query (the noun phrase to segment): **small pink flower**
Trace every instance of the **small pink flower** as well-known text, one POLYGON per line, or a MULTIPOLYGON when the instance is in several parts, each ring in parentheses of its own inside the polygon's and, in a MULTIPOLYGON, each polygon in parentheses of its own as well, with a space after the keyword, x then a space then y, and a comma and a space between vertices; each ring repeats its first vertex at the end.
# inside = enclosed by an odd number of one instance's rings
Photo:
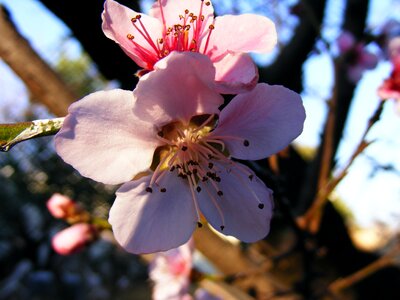
POLYGON ((393 69, 389 78, 385 80, 381 86, 379 87, 378 92, 379 97, 383 99, 392 99, 396 100, 399 104, 400 98, 400 54, 395 60, 393 57, 393 69))
POLYGON ((74 253, 80 250, 97 237, 97 231, 93 225, 85 223, 79 223, 71 226, 57 233, 52 239, 52 246, 55 251, 59 254, 64 255, 69 255, 74 253))
POLYGON ((277 36, 274 24, 267 17, 251 14, 245 14, 237 16, 229 15, 214 18, 212 3, 208 0, 193 0, 189 1, 175 0, 159 0, 154 3, 148 15, 138 13, 112 0, 106 0, 102 16, 103 22, 102 29, 107 37, 117 42, 128 56, 132 58, 138 65, 148 71, 152 71, 157 61, 167 56, 174 51, 188 51, 201 53, 209 56, 216 68, 215 78, 219 92, 235 94, 244 90, 248 90, 254 87, 258 80, 258 72, 256 67, 247 52, 267 53, 277 44, 277 36))
POLYGON ((76 212, 80 210, 80 209, 75 201, 74 201, 68 197, 61 194, 56 193, 52 195, 52 196, 47 202, 46 204, 50 214, 56 218, 62 219, 66 219, 71 216, 75 214, 76 212))
POLYGON ((190 282, 190 276, 192 268, 192 254, 194 249, 192 239, 189 242, 177 248, 164 252, 157 253, 154 258, 149 267, 150 273, 149 272, 150 278, 154 283, 152 300, 160 300, 175 299, 179 300, 185 297, 192 298, 188 295, 190 282))
POLYGON ((142 77, 133 93, 121 90, 106 91, 94 93, 71 105, 63 126, 55 138, 57 153, 68 163, 75 167, 82 175, 104 183, 113 184, 124 183, 119 189, 109 217, 117 241, 128 251, 134 253, 145 253, 163 251, 176 247, 188 241, 197 225, 201 227, 201 214, 217 230, 225 234, 234 236, 246 242, 254 242, 268 235, 273 206, 272 193, 248 167, 229 158, 259 160, 280 151, 301 133, 305 116, 300 96, 284 87, 259 84, 251 91, 238 95, 220 112, 218 108, 224 101, 213 89, 215 70, 210 60, 201 54, 188 52, 174 52, 154 66, 157 70, 142 77))
POLYGON ((348 79, 354 83, 357 83, 361 78, 365 70, 370 70, 375 68, 378 62, 378 59, 376 55, 366 50, 364 44, 356 42, 355 38, 350 32, 344 31, 337 40, 337 44, 340 52, 343 56, 345 62, 347 66, 347 71, 348 79))

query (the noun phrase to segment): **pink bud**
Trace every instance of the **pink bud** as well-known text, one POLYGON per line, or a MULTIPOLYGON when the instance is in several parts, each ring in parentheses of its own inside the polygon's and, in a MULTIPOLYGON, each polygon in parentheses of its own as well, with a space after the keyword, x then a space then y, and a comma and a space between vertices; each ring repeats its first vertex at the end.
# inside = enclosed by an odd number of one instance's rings
POLYGON ((69 255, 78 251, 82 249, 87 244, 95 239, 97 235, 97 230, 93 225, 85 223, 78 223, 59 232, 53 237, 52 242, 52 246, 55 251, 59 254, 64 255, 69 255))
POLYGON ((350 49, 354 47, 355 43, 355 39, 353 35, 349 32, 345 31, 338 37, 337 42, 337 44, 341 53, 349 51, 350 49))
POLYGON ((77 210, 77 203, 68 197, 61 194, 56 193, 52 195, 52 196, 47 202, 47 207, 51 215, 52 215, 56 218, 64 219, 71 215, 71 213, 77 210))

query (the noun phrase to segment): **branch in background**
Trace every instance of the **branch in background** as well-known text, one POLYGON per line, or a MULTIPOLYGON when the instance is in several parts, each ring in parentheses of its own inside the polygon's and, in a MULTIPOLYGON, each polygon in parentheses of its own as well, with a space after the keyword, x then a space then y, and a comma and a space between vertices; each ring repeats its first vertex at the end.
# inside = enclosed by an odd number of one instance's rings
POLYGON ((20 35, 8 17, 4 8, 0 6, 0 56, 24 82, 31 93, 34 99, 42 103, 56 116, 64 116, 67 112, 69 105, 76 100, 75 96, 65 85, 59 76, 42 59, 31 47, 28 41, 20 35))
POLYGON ((329 291, 334 294, 338 294, 341 291, 350 287, 364 279, 369 276, 382 269, 396 264, 398 259, 397 257, 400 251, 399 243, 393 247, 393 249, 375 261, 369 264, 363 268, 350 275, 343 278, 340 278, 331 283, 328 288, 329 291))
MULTIPOLYGON (((219 271, 226 275, 233 275, 233 276, 244 273, 248 275, 243 277, 237 276, 236 285, 244 290, 254 289, 257 293, 257 297, 260 298, 267 299, 279 291, 288 291, 290 288, 280 282, 278 282, 276 278, 266 272, 266 270, 260 267, 265 265, 265 261, 262 263, 258 261, 253 261, 242 251, 238 245, 234 245, 218 236, 207 226, 203 226, 203 227, 194 231, 194 239, 196 248, 212 262, 219 271)), ((288 296, 284 299, 290 300, 297 299, 291 296, 288 296)))
POLYGON ((384 101, 380 101, 379 105, 369 120, 366 128, 362 136, 360 141, 355 150, 351 156, 348 162, 338 175, 329 180, 322 188, 320 188, 311 206, 305 214, 301 217, 298 220, 301 227, 308 230, 313 233, 318 232, 322 215, 322 211, 325 205, 329 199, 330 194, 346 175, 350 167, 359 154, 363 152, 371 143, 366 141, 366 137, 370 130, 373 126, 380 118, 383 109, 384 101))
POLYGON ((0 151, 8 151, 15 145, 20 142, 28 140, 34 138, 56 134, 60 129, 63 124, 64 118, 57 118, 53 119, 37 120, 30 122, 26 122, 11 124, 0 124, 0 151))
POLYGON ((273 64, 264 68, 260 68, 260 81, 269 83, 270 84, 280 84, 297 92, 301 92, 303 88, 302 85, 302 72, 303 65, 310 53, 314 48, 316 40, 320 36, 319 28, 322 23, 325 9, 326 1, 316 0, 304 0, 299 2, 300 14, 300 22, 295 31, 291 40, 280 52, 277 58, 273 64), (310 12, 314 16, 310 19, 310 12))

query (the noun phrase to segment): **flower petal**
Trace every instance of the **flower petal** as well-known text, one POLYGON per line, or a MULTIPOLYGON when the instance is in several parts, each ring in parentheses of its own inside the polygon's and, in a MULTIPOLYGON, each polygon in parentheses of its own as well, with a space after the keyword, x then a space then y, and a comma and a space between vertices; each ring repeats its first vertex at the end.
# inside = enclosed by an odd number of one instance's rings
POLYGON ((173 27, 173 25, 182 23, 180 16, 185 16, 185 10, 189 10, 189 14, 192 13, 196 16, 199 16, 201 7, 202 5, 202 14, 204 18, 203 26, 208 26, 213 20, 214 15, 214 10, 212 4, 206 5, 203 0, 177 1, 165 0, 161 0, 161 4, 162 10, 160 8, 160 1, 155 1, 149 13, 149 15, 154 17, 163 22, 163 16, 167 27, 173 27))
POLYGON ((206 114, 219 113, 218 107, 223 103, 223 97, 216 92, 214 80, 215 76, 215 69, 210 59, 206 56, 198 53, 186 52, 173 52, 155 65, 155 71, 142 76, 136 88, 133 93, 137 103, 135 110, 147 120, 158 125, 164 125, 169 122, 179 120, 187 124, 193 115, 206 114))
POLYGON ((210 180, 201 183, 202 190, 199 194, 199 203, 200 209, 210 224, 218 231, 224 234, 234 236, 245 242, 254 242, 263 238, 268 234, 272 215, 273 204, 272 191, 267 188, 261 180, 254 175, 250 181, 249 175, 254 173, 244 165, 237 163, 226 169, 226 165, 219 163, 215 163, 213 169, 218 171, 218 175, 221 179, 217 186, 223 195, 219 196, 216 189, 210 182, 210 180), (223 215, 224 221, 222 221, 221 215, 215 205, 218 205, 223 215), (261 209, 258 207, 261 203, 265 206, 261 209), (222 231, 220 225, 225 225, 222 231), (212 201, 210 195, 215 199, 212 201))
POLYGON ((131 112, 134 105, 132 92, 121 90, 100 91, 89 95, 70 106, 68 114, 60 131, 55 137, 56 152, 69 164, 79 171, 84 176, 108 184, 118 184, 128 181, 138 173, 146 170, 150 167, 155 149, 159 144, 152 124, 144 122, 131 112))
POLYGON ((216 74, 215 78, 218 92, 224 94, 238 94, 253 89, 258 81, 258 70, 251 57, 245 53, 229 53, 220 60, 214 63, 216 70, 216 74))
POLYGON ((215 18, 215 27, 211 35, 208 51, 213 61, 217 60, 222 56, 229 52, 250 52, 265 53, 271 51, 277 42, 277 35, 274 23, 269 19, 263 16, 252 14, 244 14, 236 16, 230 15, 226 15, 215 18))
POLYGON ((126 183, 117 191, 117 197, 110 211, 109 221, 112 226, 115 238, 127 251, 136 254, 164 251, 175 248, 188 241, 195 228, 197 220, 195 210, 189 189, 184 180, 176 176, 169 176, 172 174, 166 174, 160 180, 159 184, 167 189, 164 194, 154 187, 152 193, 146 192, 146 188, 149 184, 150 176, 144 177, 137 180, 126 183))
POLYGON ((300 96, 296 93, 288 89, 281 86, 272 86, 262 83, 256 86, 252 91, 238 95, 221 111, 218 126, 209 136, 223 140, 231 155, 237 158, 255 160, 264 158, 273 154, 281 150, 285 147, 302 132, 305 117, 305 113, 300 96), (249 141, 248 145, 244 145, 244 140, 249 141))
POLYGON ((102 14, 102 28, 105 35, 119 44, 126 54, 140 66, 147 69, 152 69, 152 67, 158 59, 158 52, 153 48, 149 42, 149 38, 145 38, 133 25, 131 19, 140 14, 141 18, 140 20, 144 25, 151 38, 153 43, 162 36, 163 27, 161 22, 155 18, 147 16, 148 15, 138 13, 112 0, 106 0, 104 6, 104 10, 102 14), (129 33, 134 37, 134 41, 130 40, 127 36, 129 33), (135 43, 141 46, 139 48, 135 43))

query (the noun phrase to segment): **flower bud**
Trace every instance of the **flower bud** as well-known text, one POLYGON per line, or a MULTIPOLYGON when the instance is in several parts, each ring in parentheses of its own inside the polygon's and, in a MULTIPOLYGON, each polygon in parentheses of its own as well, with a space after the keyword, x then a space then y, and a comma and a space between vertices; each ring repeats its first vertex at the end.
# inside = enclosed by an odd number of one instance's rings
POLYGON ((88 244, 97 238, 98 232, 96 228, 93 225, 85 223, 78 223, 59 232, 53 237, 52 242, 52 247, 58 254, 63 255, 69 255, 74 253, 80 250, 88 244))

